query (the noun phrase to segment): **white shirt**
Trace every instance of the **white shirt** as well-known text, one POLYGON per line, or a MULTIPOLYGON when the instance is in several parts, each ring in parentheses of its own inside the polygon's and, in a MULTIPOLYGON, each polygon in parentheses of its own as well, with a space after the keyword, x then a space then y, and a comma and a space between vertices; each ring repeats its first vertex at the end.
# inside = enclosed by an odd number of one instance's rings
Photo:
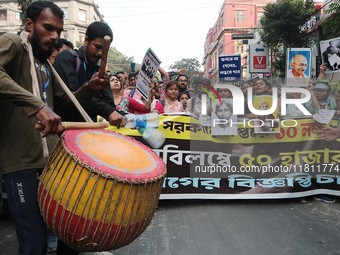
MULTIPOLYGON (((298 79, 294 77, 293 73, 293 69, 289 69, 287 73, 287 86, 303 87, 307 87, 310 79, 310 77, 304 74, 303 73, 304 83, 300 83, 298 79)), ((302 78, 301 79, 302 81, 302 78)))

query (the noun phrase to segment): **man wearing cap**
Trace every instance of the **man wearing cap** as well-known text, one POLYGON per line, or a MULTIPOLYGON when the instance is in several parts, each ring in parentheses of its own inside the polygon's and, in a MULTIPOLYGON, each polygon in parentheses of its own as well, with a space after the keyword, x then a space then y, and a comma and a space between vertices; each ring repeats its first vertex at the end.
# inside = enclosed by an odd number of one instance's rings
POLYGON ((315 95, 320 105, 320 109, 334 109, 336 106, 336 102, 334 96, 331 92, 331 88, 325 83, 317 83, 314 89, 315 95))

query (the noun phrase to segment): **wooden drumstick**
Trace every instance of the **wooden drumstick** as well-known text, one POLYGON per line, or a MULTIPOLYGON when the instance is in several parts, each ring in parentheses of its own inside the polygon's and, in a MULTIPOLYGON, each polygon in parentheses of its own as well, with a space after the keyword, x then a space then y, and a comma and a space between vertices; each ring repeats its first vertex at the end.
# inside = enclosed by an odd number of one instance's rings
POLYGON ((99 78, 103 78, 105 73, 105 69, 106 67, 108 54, 110 43, 111 45, 111 40, 110 36, 106 35, 103 40, 104 40, 103 50, 102 53, 100 66, 99 73, 99 78))
MULTIPOLYGON (((63 126, 65 130, 84 129, 100 129, 107 128, 109 125, 109 123, 103 122, 96 123, 80 122, 62 122, 62 126, 63 126)), ((46 128, 45 127, 44 125, 40 123, 36 123, 35 125, 35 129, 41 131, 42 131, 46 128)))

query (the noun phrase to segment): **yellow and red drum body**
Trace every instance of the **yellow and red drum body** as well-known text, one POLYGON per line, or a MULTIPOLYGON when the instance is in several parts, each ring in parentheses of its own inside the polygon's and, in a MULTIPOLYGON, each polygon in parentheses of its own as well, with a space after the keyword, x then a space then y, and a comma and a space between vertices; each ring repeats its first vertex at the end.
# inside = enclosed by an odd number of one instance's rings
POLYGON ((165 163, 151 149, 132 138, 111 131, 101 130, 73 130, 64 132, 40 179, 38 199, 42 215, 48 226, 61 240, 78 251, 100 251, 117 249, 130 243, 142 233, 150 223, 157 206, 166 171, 165 163))

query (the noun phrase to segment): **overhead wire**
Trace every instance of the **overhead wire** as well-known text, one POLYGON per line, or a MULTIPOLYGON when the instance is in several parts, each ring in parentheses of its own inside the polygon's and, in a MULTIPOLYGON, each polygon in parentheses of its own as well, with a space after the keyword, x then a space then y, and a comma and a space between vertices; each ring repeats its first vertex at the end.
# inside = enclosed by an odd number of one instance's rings
POLYGON ((146 15, 150 15, 166 13, 170 13, 182 11, 189 11, 199 9, 205 8, 219 6, 215 4, 215 5, 204 6, 200 7, 185 9, 181 8, 183 9, 170 10, 154 12, 149 13, 133 14, 126 15, 114 16, 110 16, 104 18, 114 18, 129 17, 142 16, 146 15))
MULTIPOLYGON (((132 14, 117 16, 118 15, 112 16, 104 16, 104 19, 111 19, 118 18, 131 17, 140 16, 151 15, 164 14, 168 13, 170 14, 176 12, 178 13, 190 11, 198 9, 213 7, 215 7, 219 5, 220 4, 212 4, 214 5, 209 5, 201 6, 194 8, 185 9, 181 8, 182 9, 169 10, 153 12, 148 13, 132 14)), ((75 18, 73 19, 66 18, 68 19, 65 19, 69 22, 78 22, 79 20, 75 18)), ((86 16, 87 23, 88 22, 93 19, 87 15, 86 16)), ((75 8, 80 9, 76 7, 67 8, 68 10, 69 8, 71 13, 71 8, 72 9, 75 8)), ((132 22, 136 22, 136 21, 130 20, 128 21, 132 22)), ((141 21, 139 20, 138 20, 139 23, 141 21)), ((153 19, 149 19, 147 20, 151 20, 153 19)))
MULTIPOLYGON (((182 7, 182 8, 186 6, 197 6, 197 4, 184 4, 180 5, 170 5, 154 6, 137 6, 121 7, 116 7, 118 6, 110 7, 100 6, 101 7, 105 7, 105 9, 113 9, 111 8, 118 9, 134 9, 139 8, 137 9, 146 8, 156 8, 160 7, 161 8, 178 7, 182 7)), ((216 4, 220 5, 220 3, 216 3, 218 2, 214 3, 208 3, 210 4, 216 4)), ((203 3, 199 5, 206 5, 207 3, 203 3)))
MULTIPOLYGON (((218 5, 214 3, 212 6, 210 2, 209 4, 211 5, 199 6, 196 5, 196 3, 194 6, 198 6, 196 7, 195 8, 183 9, 184 8, 173 10, 167 10, 159 12, 155 12, 138 14, 133 14, 117 16, 111 16, 105 17, 105 19, 108 18, 112 19, 113 18, 120 18, 138 16, 151 15, 169 13, 178 12, 189 11, 197 9, 205 8, 210 7, 214 7, 218 5)), ((161 7, 165 8, 170 7, 175 7, 179 5, 170 5, 168 6, 158 6, 161 7)), ((234 41, 231 42, 223 45, 223 48, 229 45, 234 43, 234 41)), ((126 8, 130 8, 131 10, 131 7, 112 7, 117 9, 121 8, 122 9, 126 8)), ((135 8, 149 8, 146 6, 139 6, 137 7, 132 7, 135 8)), ((244 2, 246 2, 249 0, 241 0, 236 3, 244 2)), ((202 56, 206 54, 204 53, 193 58, 197 58, 202 56)), ((329 2, 325 4, 320 8, 323 8, 327 5, 331 3, 329 2)), ((193 6, 193 5, 181 5, 181 7, 186 6, 193 6)), ((254 30, 257 29, 259 28, 250 28, 254 30)), ((204 5, 204 3, 199 4, 202 5, 204 5)), ((221 3, 217 4, 220 5, 221 5, 221 3)), ((127 2, 124 2, 124 3, 128 3, 127 2)), ((128 2, 129 3, 131 3, 132 2, 128 2)))

